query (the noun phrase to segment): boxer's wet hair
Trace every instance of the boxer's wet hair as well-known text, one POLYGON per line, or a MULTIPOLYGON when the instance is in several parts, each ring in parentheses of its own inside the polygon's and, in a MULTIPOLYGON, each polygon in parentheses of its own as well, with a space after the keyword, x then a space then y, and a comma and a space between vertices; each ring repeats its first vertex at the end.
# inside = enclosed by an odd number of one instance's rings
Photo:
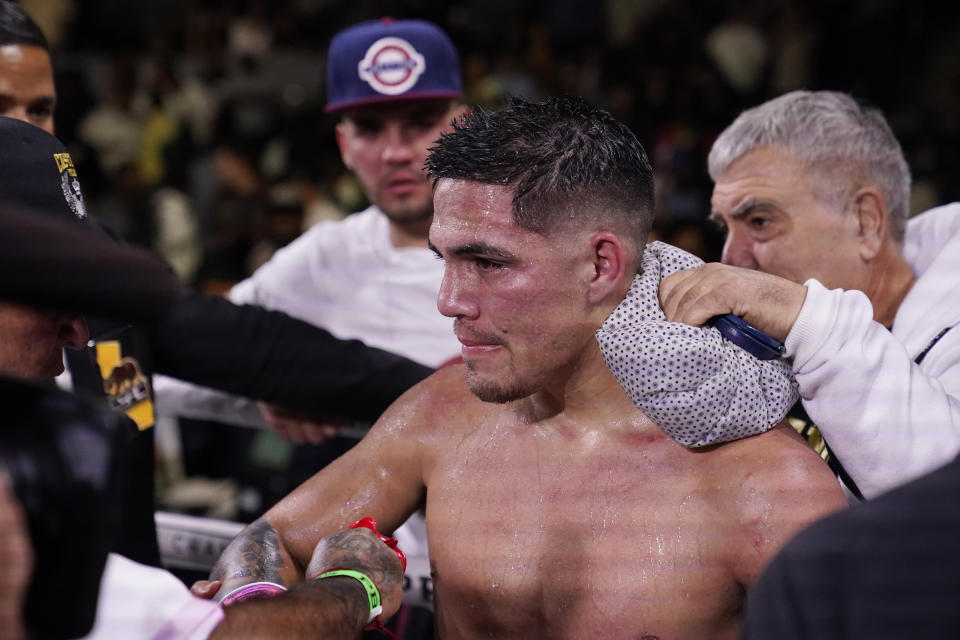
POLYGON ((882 113, 844 93, 832 91, 793 91, 743 112, 715 141, 708 157, 708 171, 716 182, 735 161, 750 151, 763 147, 777 149, 802 162, 816 179, 814 194, 829 205, 846 211, 858 189, 868 186, 878 188, 886 202, 892 237, 899 242, 902 238, 909 212, 911 177, 902 149, 882 113))
POLYGON ((432 149, 425 165, 433 180, 452 179, 511 186, 515 189, 512 204, 514 220, 519 227, 539 233, 550 231, 558 222, 588 215, 610 216, 627 223, 623 226, 642 248, 653 219, 654 188, 652 168, 643 147, 629 128, 605 111, 596 108, 580 98, 557 97, 536 103, 513 97, 507 107, 496 111, 477 109, 455 123, 453 132, 443 135, 432 149))
POLYGON ((0 46, 15 45, 25 45, 38 47, 49 52, 49 45, 42 31, 29 15, 25 13, 18 3, 10 0, 0 0, 0 46))

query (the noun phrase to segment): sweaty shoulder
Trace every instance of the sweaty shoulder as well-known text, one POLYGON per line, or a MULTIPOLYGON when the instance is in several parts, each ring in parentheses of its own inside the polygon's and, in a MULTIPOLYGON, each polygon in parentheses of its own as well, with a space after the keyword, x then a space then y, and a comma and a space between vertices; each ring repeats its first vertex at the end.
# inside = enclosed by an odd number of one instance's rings
POLYGON ((823 459, 806 445, 788 424, 783 423, 763 434, 717 446, 707 460, 705 478, 712 483, 711 493, 720 512, 725 514, 731 531, 737 531, 734 542, 727 550, 732 569, 742 584, 750 585, 769 560, 790 538, 807 525, 846 506, 846 501, 838 481, 823 459))
POLYGON ((827 500, 839 506, 846 504, 838 481, 824 460, 810 448, 806 444, 787 423, 783 423, 765 433, 717 446, 709 457, 709 475, 715 479, 723 478, 732 491, 755 494, 762 493, 772 498, 779 497, 779 501, 787 500, 799 490, 819 493, 827 500))
POLYGON ((465 365, 457 364, 442 368, 406 392, 389 407, 375 426, 376 430, 387 431, 402 430, 409 438, 411 434, 425 441, 441 440, 445 442, 457 441, 479 424, 484 424, 502 405, 482 402, 468 390, 465 380, 465 365))

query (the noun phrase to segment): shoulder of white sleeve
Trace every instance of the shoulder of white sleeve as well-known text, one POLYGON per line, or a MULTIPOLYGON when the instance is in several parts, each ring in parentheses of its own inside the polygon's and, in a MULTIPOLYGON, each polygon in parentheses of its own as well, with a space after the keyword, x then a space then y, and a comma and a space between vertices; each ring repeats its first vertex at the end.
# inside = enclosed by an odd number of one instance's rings
POLYGON ((918 277, 922 275, 943 249, 956 237, 960 234, 960 202, 936 207, 916 215, 907 221, 904 236, 902 251, 904 257, 911 266, 918 277))

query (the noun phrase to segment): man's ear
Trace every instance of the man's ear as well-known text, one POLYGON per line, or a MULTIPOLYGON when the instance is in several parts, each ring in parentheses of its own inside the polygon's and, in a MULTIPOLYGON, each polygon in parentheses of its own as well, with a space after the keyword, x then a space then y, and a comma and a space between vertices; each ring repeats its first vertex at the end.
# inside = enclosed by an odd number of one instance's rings
POLYGON ((885 201, 882 195, 874 188, 866 188, 858 191, 854 196, 854 211, 857 217, 860 246, 860 255, 863 260, 868 262, 873 260, 879 253, 889 233, 888 214, 885 201))
MULTIPOLYGON (((593 234, 590 238, 590 248, 593 265, 593 274, 588 286, 588 298, 591 303, 598 304, 610 297, 616 296, 618 300, 624 295, 622 283, 630 267, 630 254, 628 248, 619 236, 608 231, 600 231, 593 234)), ((632 281, 632 273, 628 280, 632 281)))
POLYGON ((343 130, 346 125, 343 120, 342 120, 335 125, 335 136, 342 160, 344 164, 349 170, 353 171, 352 155, 349 148, 346 144, 345 139, 345 134, 343 130))

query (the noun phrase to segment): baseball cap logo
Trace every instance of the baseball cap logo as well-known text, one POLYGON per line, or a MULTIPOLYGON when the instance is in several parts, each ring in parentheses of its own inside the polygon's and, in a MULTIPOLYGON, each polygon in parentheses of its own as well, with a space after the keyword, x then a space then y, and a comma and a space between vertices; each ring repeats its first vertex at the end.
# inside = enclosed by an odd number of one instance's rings
POLYGON ((385 37, 376 41, 368 48, 364 57, 358 64, 359 77, 379 93, 392 96, 404 93, 413 87, 426 69, 425 59, 408 41, 395 37, 385 37))

